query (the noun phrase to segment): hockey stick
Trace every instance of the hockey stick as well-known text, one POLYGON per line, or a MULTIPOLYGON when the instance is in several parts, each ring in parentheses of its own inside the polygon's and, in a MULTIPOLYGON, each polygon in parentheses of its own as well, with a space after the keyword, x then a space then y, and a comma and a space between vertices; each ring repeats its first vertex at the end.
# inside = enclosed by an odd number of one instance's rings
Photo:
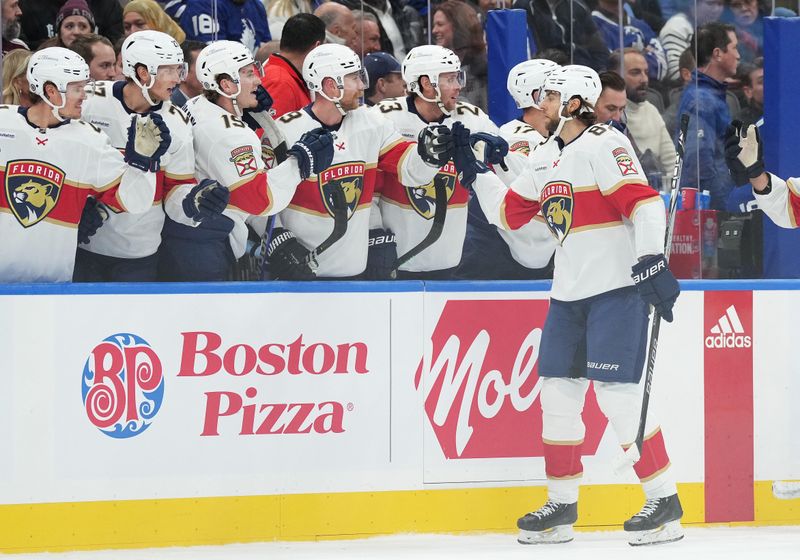
POLYGON ((426 236, 415 246, 398 258, 390 275, 394 278, 400 267, 411 259, 419 254, 438 240, 443 230, 447 209, 447 189, 445 181, 440 181, 438 184, 434 179, 435 202, 436 206, 432 224, 430 229, 426 236))
POLYGON ((334 186, 331 192, 334 223, 333 229, 330 235, 305 257, 304 262, 313 270, 318 269, 317 257, 329 248, 346 234, 348 219, 348 209, 343 192, 340 187, 334 186))
POLYGON ((773 495, 779 499, 795 499, 800 498, 800 481, 773 481, 772 487, 773 495))
MULTIPOLYGON (((654 371, 661 320, 661 316, 658 311, 654 310, 649 342, 643 398, 637 434, 635 442, 625 451, 614 470, 619 473, 632 466, 639 461, 643 444, 645 428, 654 371)), ((682 171, 686 136, 689 120, 689 114, 682 114, 676 154, 676 160, 670 190, 670 200, 667 225, 664 244, 664 256, 668 263, 670 257, 680 184, 680 179, 682 171)))

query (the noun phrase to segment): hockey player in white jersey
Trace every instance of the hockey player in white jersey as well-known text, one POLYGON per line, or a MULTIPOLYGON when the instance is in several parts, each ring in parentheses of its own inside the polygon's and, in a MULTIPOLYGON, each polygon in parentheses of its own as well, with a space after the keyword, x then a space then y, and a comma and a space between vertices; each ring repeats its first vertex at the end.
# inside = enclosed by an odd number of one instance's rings
MULTIPOLYGON (((596 123, 593 108, 602 87, 596 71, 583 66, 567 66, 549 74, 543 86, 544 96, 540 104, 548 119, 548 128, 554 134, 530 156, 527 169, 508 188, 478 160, 470 145, 468 132, 454 125, 455 163, 464 183, 473 187, 490 222, 508 229, 518 228, 541 213, 558 242, 550 306, 542 336, 538 366, 542 384, 543 438, 548 499, 542 507, 518 519, 520 543, 565 542, 572 539, 572 526, 577 518, 578 485, 582 475, 581 448, 585 431, 581 416, 585 394, 591 381, 599 404, 623 447, 632 445, 637 435, 642 394, 639 384, 644 366, 650 304, 667 321, 672 321, 672 308, 680 290, 664 259, 665 208, 658 194, 650 188, 627 138, 609 125, 596 123)), ((648 415, 641 458, 633 468, 642 483, 646 499, 643 509, 623 524, 632 545, 668 542, 683 538, 679 522, 682 512, 661 431, 652 414, 648 415)))
POLYGON ((169 145, 169 132, 159 117, 136 117, 127 128, 125 157, 110 145, 107 135, 80 119, 90 70, 82 58, 70 50, 54 47, 41 50, 33 54, 28 65, 27 76, 34 102, 30 108, 0 105, 0 170, 3 174, 4 184, 0 200, 0 282, 64 282, 72 280, 77 240, 90 233, 92 224, 77 228, 88 197, 93 197, 115 212, 142 213, 152 205, 156 187, 156 176, 151 170, 158 167, 158 161, 169 145))
MULTIPOLYGON (((544 218, 540 216, 516 230, 508 231, 488 223, 476 197, 471 197, 468 207, 468 223, 462 259, 456 272, 457 278, 479 280, 496 279, 515 280, 548 278, 552 276, 551 258, 555 249, 556 242, 544 222, 544 218)), ((513 119, 500 127, 500 135, 508 144, 511 153, 524 155, 523 163, 527 157, 549 135, 546 116, 537 103, 538 95, 546 77, 560 66, 547 59, 525 60, 511 69, 507 79, 507 88, 517 107, 523 111, 520 119, 513 119)), ((517 167, 516 172, 522 172, 523 165, 517 167)))
MULTIPOLYGON (((421 187, 409 187, 389 176, 384 176, 380 182, 379 206, 384 226, 396 234, 398 253, 402 256, 430 240, 427 236, 436 223, 435 214, 445 212, 443 228, 436 240, 398 268, 398 278, 450 279, 461 259, 466 230, 469 193, 458 181, 452 162, 448 161, 441 168, 431 182, 421 187), (436 189, 444 191, 440 198, 446 200, 446 204, 436 205, 436 189)), ((498 134, 498 129, 481 109, 458 99, 466 79, 458 56, 450 49, 434 45, 422 45, 410 50, 402 63, 402 74, 409 92, 408 97, 386 99, 369 109, 388 118, 402 136, 408 139, 416 138, 420 131, 432 124, 448 126, 457 121, 463 122, 471 131, 498 134)))
POLYGON ((746 130, 741 121, 734 120, 726 131, 725 145, 726 149, 726 162, 736 185, 751 184, 758 207, 777 225, 784 228, 797 228, 800 223, 800 178, 793 177, 785 180, 765 170, 763 158, 763 145, 756 125, 750 125, 746 130))
POLYGON ((124 81, 103 81, 95 83, 93 93, 83 106, 83 118, 107 134, 113 146, 120 150, 125 150, 127 130, 133 116, 156 113, 161 117, 169 129, 172 142, 157 171, 157 184, 154 204, 144 213, 136 215, 109 210, 102 226, 86 243, 81 243, 77 254, 74 280, 81 282, 116 281, 156 281, 158 269, 158 251, 164 219, 163 202, 175 186, 183 184, 194 184, 194 159, 191 131, 186 114, 170 102, 171 91, 185 78, 186 70, 182 50, 175 40, 167 34, 152 30, 146 30, 131 34, 122 45, 121 53, 124 81))
POLYGON ((199 183, 193 187, 185 185, 176 188, 165 207, 170 218, 165 225, 160 259, 163 279, 187 281, 195 280, 216 281, 227 280, 232 264, 244 254, 248 236, 246 221, 249 217, 273 215, 283 209, 290 201, 298 184, 321 167, 326 167, 333 155, 332 136, 318 127, 294 139, 287 151, 288 159, 268 170, 262 157, 262 143, 255 131, 247 125, 251 120, 266 119, 263 126, 268 127, 272 121, 266 112, 271 101, 263 99, 264 91, 260 81, 259 66, 248 49, 239 42, 217 41, 204 48, 198 55, 196 63, 197 76, 205 93, 190 100, 185 107, 192 124, 196 175, 199 183))
MULTIPOLYGON (((358 55, 344 45, 324 44, 311 51, 304 61, 303 76, 314 97, 312 104, 299 111, 288 113, 277 120, 289 144, 305 132, 321 125, 334 133, 334 159, 330 166, 301 184, 290 204, 279 216, 280 228, 275 230, 277 241, 295 235, 301 246, 293 246, 299 258, 327 241, 330 246, 317 259, 316 276, 324 278, 353 278, 365 272, 368 260, 369 230, 381 228, 380 216, 375 210, 370 221, 376 175, 378 171, 400 184, 416 186, 430 184, 442 163, 450 159, 452 146, 449 129, 419 127, 407 140, 398 134, 391 122, 358 103, 367 83, 358 55), (330 245, 331 236, 342 236, 330 245), (346 229, 340 227, 346 218, 346 229)), ((309 278, 310 270, 287 265, 285 259, 275 257, 284 253, 284 244, 272 241, 270 251, 270 271, 277 271, 280 278, 309 278)), ((394 259, 390 256, 369 271, 371 278, 386 278, 394 268, 394 259)), ((392 246, 391 236, 380 239, 384 248, 392 246)))

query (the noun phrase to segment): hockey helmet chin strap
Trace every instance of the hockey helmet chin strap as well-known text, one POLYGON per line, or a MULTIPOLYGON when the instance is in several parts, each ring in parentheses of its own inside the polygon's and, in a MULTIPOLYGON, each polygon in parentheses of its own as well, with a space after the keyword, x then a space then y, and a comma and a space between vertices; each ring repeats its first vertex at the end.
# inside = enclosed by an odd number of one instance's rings
POLYGON ((155 75, 150 74, 152 78, 149 84, 145 85, 140 82, 137 76, 133 76, 132 80, 140 89, 146 102, 152 107, 157 105, 158 103, 153 101, 148 92, 155 83, 155 75))
POLYGON ((61 103, 57 106, 50 102, 46 95, 43 95, 42 98, 45 102, 45 103, 51 107, 51 111, 54 116, 59 122, 63 122, 69 119, 66 119, 60 115, 59 111, 65 107, 66 103, 66 92, 59 91, 61 98, 61 103))
POLYGON ((339 87, 339 96, 335 98, 332 98, 325 94, 323 90, 321 89, 317 92, 324 98, 333 103, 340 114, 343 118, 346 114, 346 112, 340 102, 343 97, 344 93, 343 87, 339 87))
MULTIPOLYGON (((561 110, 559 114, 560 120, 558 125, 553 135, 558 136, 563 129, 566 123, 574 119, 574 116, 568 115, 570 114, 565 115, 569 102, 578 96, 573 96, 566 101, 561 103, 561 110)), ((581 99, 581 106, 578 110, 578 114, 581 114, 585 112, 591 112, 591 109, 585 106, 581 99)))
POLYGON ((420 88, 418 92, 418 96, 423 100, 430 103, 435 103, 442 113, 447 117, 451 116, 451 111, 447 110, 444 104, 441 99, 441 92, 438 85, 438 77, 436 84, 432 84, 436 93, 436 97, 432 99, 425 97, 420 88))

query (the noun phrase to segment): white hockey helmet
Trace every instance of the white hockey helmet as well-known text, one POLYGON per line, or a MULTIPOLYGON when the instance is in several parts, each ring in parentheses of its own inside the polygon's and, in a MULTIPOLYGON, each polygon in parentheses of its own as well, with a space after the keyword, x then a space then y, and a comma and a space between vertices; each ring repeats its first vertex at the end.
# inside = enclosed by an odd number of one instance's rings
POLYGON ((423 45, 411 49, 406 56, 402 64, 402 76, 407 85, 409 92, 421 94, 419 82, 420 77, 427 76, 434 87, 438 89, 439 77, 441 73, 456 72, 462 77, 462 83, 465 83, 461 69, 461 63, 457 55, 449 49, 438 45, 423 45))
POLYGON ((241 91, 239 75, 239 69, 249 65, 256 65, 251 51, 241 43, 233 41, 222 40, 211 43, 198 54, 196 61, 196 75, 205 90, 214 91, 225 97, 235 99, 241 91), (232 95, 224 93, 217 81, 217 76, 225 74, 238 86, 236 94, 232 95))
POLYGON ((537 59, 523 61, 512 68, 508 75, 507 82, 507 88, 519 109, 524 109, 530 107, 538 108, 538 101, 535 96, 542 86, 546 77, 560 66, 554 62, 544 59, 537 59))
POLYGON ((88 81, 90 78, 88 65, 80 55, 68 49, 60 47, 50 47, 34 52, 31 56, 27 69, 27 78, 31 92, 41 97, 46 103, 52 107, 52 112, 59 121, 65 120, 57 112, 66 105, 66 93, 68 84, 76 82, 88 81), (53 83, 61 94, 62 100, 60 105, 56 106, 47 99, 44 90, 46 83, 53 83))
MULTIPOLYGON (((573 97, 578 97, 593 107, 596 103, 602 89, 600 79, 596 71, 586 66, 578 65, 568 65, 552 71, 546 78, 542 87, 543 92, 553 91, 560 93, 562 110, 573 97)), ((585 107, 582 112, 589 111, 585 107)))
POLYGON ((339 102, 344 94, 344 77, 350 74, 358 73, 365 89, 369 87, 368 77, 362 67, 360 58, 353 50, 344 45, 327 43, 317 46, 307 55, 304 61, 302 71, 303 77, 310 91, 323 97, 334 103, 341 114, 346 114, 339 102), (323 81, 327 78, 334 79, 340 94, 335 98, 328 97, 323 90, 323 81))
POLYGON ((136 85, 140 87, 147 102, 152 106, 156 105, 149 95, 149 89, 155 84, 155 77, 160 66, 169 65, 180 65, 179 77, 181 81, 186 77, 187 69, 182 50, 178 44, 170 35, 154 30, 144 30, 133 33, 127 37, 121 48, 122 68, 122 74, 133 80, 136 85), (141 64, 145 66, 153 79, 146 85, 140 82, 136 73, 136 66, 141 64))

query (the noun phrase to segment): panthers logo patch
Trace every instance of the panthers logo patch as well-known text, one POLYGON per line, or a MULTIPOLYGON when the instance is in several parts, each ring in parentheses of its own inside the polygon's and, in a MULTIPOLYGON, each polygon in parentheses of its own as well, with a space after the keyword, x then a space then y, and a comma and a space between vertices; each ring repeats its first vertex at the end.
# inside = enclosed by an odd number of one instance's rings
POLYGON ((65 177, 64 172, 59 168, 44 162, 33 160, 14 160, 7 163, 5 177, 5 192, 11 210, 21 225, 26 228, 36 224, 46 217, 56 205, 62 190, 65 177))
POLYGON ((431 182, 426 185, 417 187, 406 187, 406 192, 412 208, 421 216, 426 219, 432 219, 436 213, 435 192, 436 186, 443 186, 446 190, 448 202, 455 191, 456 181, 456 171, 452 162, 448 162, 445 166, 442 167, 431 182))
POLYGON ((541 203, 542 213, 551 232, 562 245, 564 240, 570 231, 573 219, 573 204, 574 200, 572 187, 570 183, 561 181, 555 181, 546 184, 542 191, 540 199, 541 203))
POLYGON ((318 175, 319 187, 324 205, 330 216, 334 216, 334 201, 333 193, 334 189, 340 189, 343 193, 348 209, 348 219, 354 214, 360 202, 364 187, 365 164, 361 162, 349 162, 335 165, 326 169, 318 175))

